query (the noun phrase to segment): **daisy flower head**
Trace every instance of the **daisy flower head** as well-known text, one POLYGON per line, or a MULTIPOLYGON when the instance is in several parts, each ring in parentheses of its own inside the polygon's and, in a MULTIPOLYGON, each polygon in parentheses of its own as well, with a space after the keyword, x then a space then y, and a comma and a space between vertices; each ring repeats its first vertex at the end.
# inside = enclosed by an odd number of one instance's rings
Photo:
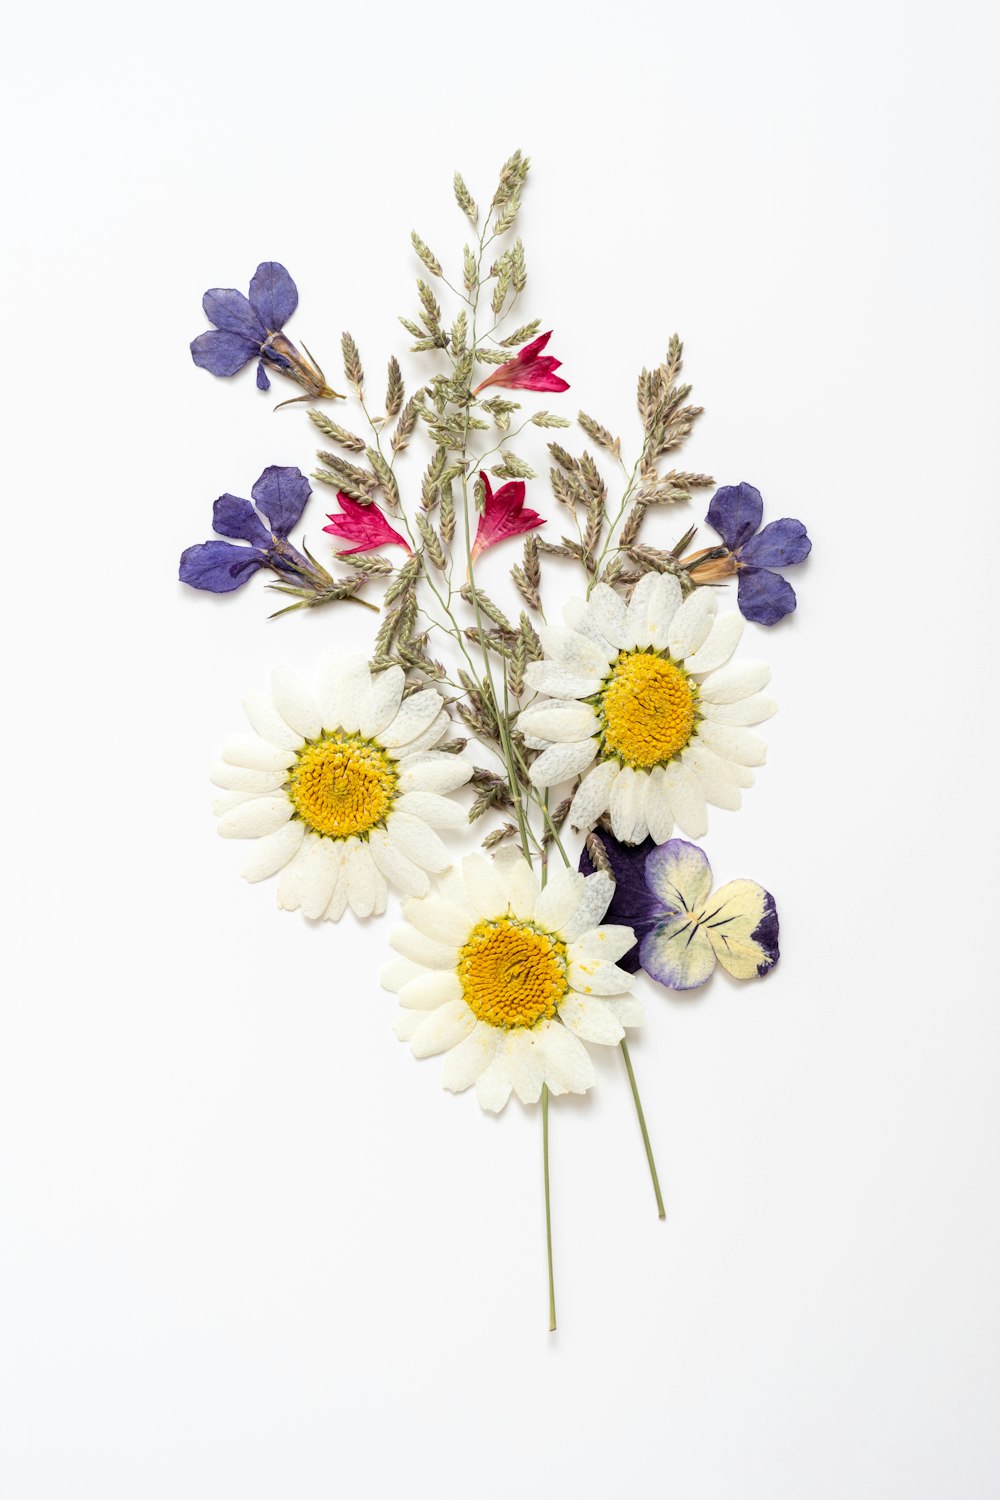
POLYGON ((467 760, 438 748, 451 723, 437 689, 429 686, 404 697, 404 670, 394 665, 374 675, 361 654, 331 653, 323 662, 313 691, 287 668, 272 672, 270 691, 250 694, 243 703, 253 734, 226 741, 211 779, 224 793, 214 804, 220 836, 256 841, 241 873, 248 881, 259 881, 281 871, 277 892, 278 906, 317 919, 339 920, 348 905, 359 918, 385 911, 388 885, 411 897, 428 892, 429 873, 444 870, 452 861, 437 830, 466 827, 467 813, 447 796, 469 781, 473 768, 467 760))
POLYGON ((543 788, 583 775, 567 816, 574 827, 588 828, 607 812, 616 838, 635 844, 650 835, 657 844, 668 838, 675 824, 691 837, 701 837, 707 829, 707 804, 732 810, 740 807, 740 790, 753 784, 750 768, 764 763, 765 743, 747 728, 774 714, 777 704, 762 693, 771 673, 764 663, 729 663, 744 627, 739 612, 717 616, 714 592, 700 587, 683 600, 679 581, 671 574, 648 573, 637 582, 628 603, 607 584, 597 584, 587 600, 571 601, 566 610, 567 628, 540 628, 545 658, 526 668, 526 683, 548 698, 528 705, 519 715, 518 725, 531 747, 543 751, 531 765, 531 781, 543 788))
POLYGON ((614 889, 611 879, 600 871, 587 877, 567 868, 552 874, 543 889, 529 864, 512 850, 492 858, 474 853, 446 875, 433 895, 404 903, 404 921, 389 942, 399 955, 382 973, 383 986, 397 993, 401 1008, 394 1028, 418 1058, 446 1052, 442 1084, 456 1093, 474 1085, 483 1109, 501 1111, 513 1091, 524 1104, 538 1101, 544 1084, 554 1094, 587 1092, 595 1080, 594 1066, 584 1042, 613 1045, 623 1040, 624 1028, 642 1022, 642 1004, 631 994, 635 980, 615 962, 635 942, 632 930, 622 926, 600 925, 614 889))

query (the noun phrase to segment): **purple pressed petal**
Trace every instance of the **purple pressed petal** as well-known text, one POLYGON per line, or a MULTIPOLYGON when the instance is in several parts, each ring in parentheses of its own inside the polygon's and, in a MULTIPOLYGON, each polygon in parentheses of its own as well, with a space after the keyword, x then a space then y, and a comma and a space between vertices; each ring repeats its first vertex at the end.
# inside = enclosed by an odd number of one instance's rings
MULTIPOLYGON (((601 829, 599 836, 604 847, 616 882, 611 902, 602 920, 606 923, 632 927, 636 934, 637 942, 618 962, 621 967, 632 974, 640 968, 638 943, 655 923, 660 913, 659 905, 646 886, 644 871, 646 857, 655 846, 649 837, 638 845, 624 845, 601 829)), ((585 875, 593 873, 595 868, 585 845, 580 856, 579 868, 585 875)))
POLYGON ((272 333, 280 330, 295 311, 298 299, 297 288, 286 268, 278 262, 264 262, 259 265, 251 282, 249 292, 251 305, 268 332, 272 333))
POLYGON ((244 294, 234 289, 214 288, 205 293, 202 304, 206 315, 216 328, 255 341, 258 347, 264 341, 267 332, 250 302, 244 294))
POLYGON ((804 526, 800 521, 788 517, 771 522, 763 528, 741 548, 740 561, 754 567, 775 568, 802 563, 811 550, 811 542, 804 526))
POLYGON ((763 502, 760 492, 745 482, 738 485, 721 487, 712 498, 706 518, 707 524, 717 531, 731 552, 745 544, 760 525, 763 513, 763 502))
POLYGON ((221 541, 211 541, 187 548, 180 557, 179 580, 195 588, 218 593, 228 593, 242 586, 252 574, 263 565, 265 560, 256 548, 248 548, 221 541))
POLYGON ((258 507, 267 517, 276 536, 285 538, 297 523, 311 494, 309 482, 297 467, 270 466, 265 469, 252 489, 251 494, 258 507))
POLYGON ((775 624, 796 608, 796 596, 793 588, 781 576, 766 569, 749 568, 738 571, 737 592, 739 609, 745 618, 753 622, 769 626, 775 624))
POLYGON ((259 353, 259 345, 241 335, 225 331, 211 330, 200 335, 189 345, 194 363, 218 376, 233 376, 259 353))
POLYGON ((779 944, 779 921, 773 896, 765 891, 765 906, 760 922, 751 935, 751 939, 759 945, 766 956, 764 961, 758 966, 758 977, 768 972, 777 962, 780 955, 779 944))
POLYGON ((271 383, 266 372, 265 364, 263 358, 258 362, 256 374, 256 382, 257 388, 263 391, 267 391, 270 387, 271 383))
POLYGON ((250 502, 227 493, 217 498, 213 508, 213 529, 220 535, 246 541, 259 548, 266 550, 271 546, 272 539, 250 502))
POLYGON ((702 849, 686 840, 672 839, 659 846, 653 848, 646 858, 644 869, 645 882, 662 913, 689 912, 698 910, 708 898, 712 887, 712 873, 709 861, 702 849))

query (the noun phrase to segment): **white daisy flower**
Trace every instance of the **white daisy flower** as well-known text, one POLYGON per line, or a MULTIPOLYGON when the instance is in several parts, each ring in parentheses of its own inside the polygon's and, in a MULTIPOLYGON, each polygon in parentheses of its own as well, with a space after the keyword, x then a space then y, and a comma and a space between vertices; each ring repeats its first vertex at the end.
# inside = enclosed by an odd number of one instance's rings
POLYGON ((389 940, 400 956, 383 970, 382 985, 398 994, 401 1009, 394 1029, 419 1058, 446 1051, 442 1084, 455 1092, 475 1084, 480 1104, 487 1110, 501 1111, 513 1090, 524 1104, 538 1101, 544 1083, 553 1094, 585 1092, 594 1083, 594 1069, 584 1041, 614 1046, 624 1037, 624 1028, 642 1022, 642 1003, 631 995, 635 979, 615 963, 635 942, 631 928, 599 924, 613 893, 613 882, 602 872, 586 877, 569 868, 553 873, 542 890, 528 862, 512 851, 492 859, 473 853, 443 879, 435 895, 404 903, 405 922, 389 940))
POLYGON ((396 665, 372 676, 364 656, 333 653, 323 661, 314 692, 287 668, 272 672, 270 693, 251 694, 243 704, 254 735, 227 740, 211 780, 225 792, 214 804, 220 836, 257 840, 241 874, 255 882, 281 871, 277 894, 279 908, 300 910, 311 919, 339 920, 348 904, 358 917, 384 912, 389 884, 411 897, 429 891, 429 873, 446 869, 452 860, 436 830, 465 828, 467 812, 446 796, 469 781, 473 768, 466 759, 436 749, 451 723, 438 692, 432 686, 403 698, 404 672, 396 665))
POLYGON ((649 834, 659 844, 668 838, 675 823, 690 837, 703 837, 707 827, 706 804, 733 810, 740 806, 740 789, 753 784, 750 767, 764 764, 766 744, 746 727, 773 715, 777 703, 761 692, 771 676, 766 665, 754 662, 727 665, 744 627, 739 612, 717 615, 714 592, 699 587, 683 603, 679 582, 673 575, 648 573, 636 585, 628 603, 606 584, 597 584, 587 601, 572 600, 564 612, 568 628, 540 628, 546 658, 526 668, 526 682, 549 699, 532 703, 519 713, 518 726, 532 746, 543 750, 531 767, 532 782, 543 788, 584 774, 567 816, 574 827, 588 828, 607 811, 617 839, 637 844, 649 834))

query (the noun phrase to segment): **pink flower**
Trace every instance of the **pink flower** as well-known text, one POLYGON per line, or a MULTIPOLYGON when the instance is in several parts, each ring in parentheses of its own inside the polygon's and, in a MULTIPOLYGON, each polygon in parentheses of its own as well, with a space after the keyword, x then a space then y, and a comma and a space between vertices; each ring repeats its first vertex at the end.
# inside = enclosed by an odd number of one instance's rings
POLYGON ((470 556, 475 560, 484 550, 519 534, 536 528, 544 524, 544 519, 532 510, 524 510, 525 486, 524 481, 513 481, 505 484, 494 494, 487 474, 481 470, 480 477, 485 487, 485 503, 470 556))
POLYGON ((350 541, 356 545, 339 549, 337 556, 373 550, 384 545, 401 545, 407 552, 411 550, 406 540, 390 526, 378 506, 373 504, 365 506, 343 492, 338 492, 337 499, 341 507, 341 514, 329 514, 330 525, 324 527, 323 531, 350 541))
POLYGON ((515 389, 524 389, 542 392, 561 392, 569 389, 568 383, 553 372, 561 366, 561 361, 541 353, 552 336, 550 330, 528 344, 512 359, 497 367, 474 391, 474 395, 492 385, 515 389))

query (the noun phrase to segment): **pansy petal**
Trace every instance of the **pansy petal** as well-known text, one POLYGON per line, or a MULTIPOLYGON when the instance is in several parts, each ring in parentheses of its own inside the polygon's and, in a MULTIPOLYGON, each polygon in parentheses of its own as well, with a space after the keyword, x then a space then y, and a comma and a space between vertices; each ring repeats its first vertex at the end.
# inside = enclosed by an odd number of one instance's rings
POLYGON ((745 617, 753 622, 768 626, 774 625, 795 610, 797 602, 795 592, 791 585, 778 574, 765 569, 749 569, 739 571, 737 582, 737 596, 740 610, 745 617))
POLYGON ((298 298, 297 288, 286 268, 279 263, 271 261, 259 264, 250 284, 249 301, 259 320, 268 332, 280 331, 296 309, 298 298))
POLYGON ((811 543, 805 527, 799 520, 784 518, 771 522, 763 528, 741 548, 740 563, 758 568, 777 568, 798 564, 805 560, 811 550, 811 543))
POLYGON ((598 749, 598 742, 596 737, 573 744, 552 744, 532 763, 529 773, 530 779, 535 786, 542 788, 557 785, 574 777, 587 768, 595 759, 598 749))
POLYGON ((266 467, 250 491, 257 508, 269 519, 274 535, 285 538, 298 522, 312 491, 308 480, 297 467, 275 466, 266 467))
POLYGON ((710 503, 706 519, 707 523, 720 535, 731 552, 744 545, 760 526, 763 514, 763 501, 760 492, 745 482, 735 486, 723 486, 717 490, 710 503))
POLYGON ((189 344, 193 363, 219 377, 231 377, 237 373, 259 353, 259 341, 244 336, 238 333, 213 329, 198 336, 189 344))
POLYGON ((778 939, 779 925, 773 897, 757 883, 742 878, 730 882, 719 889, 707 904, 703 918, 703 925, 720 964, 736 979, 747 979, 761 976, 774 966, 779 956, 778 939))
POLYGON ((723 665, 733 653, 743 633, 744 619, 738 611, 730 611, 716 617, 709 634, 701 648, 685 661, 685 670, 697 676, 712 671, 723 665))
POLYGON ((647 856, 645 864, 645 881, 667 912, 699 910, 708 898, 712 888, 712 871, 707 857, 702 849, 685 840, 673 839, 651 851, 647 856))
POLYGON ((703 985, 714 970, 716 960, 713 948, 704 930, 688 912, 681 912, 656 925, 640 943, 640 959, 642 967, 652 978, 671 989, 686 990, 703 985))

